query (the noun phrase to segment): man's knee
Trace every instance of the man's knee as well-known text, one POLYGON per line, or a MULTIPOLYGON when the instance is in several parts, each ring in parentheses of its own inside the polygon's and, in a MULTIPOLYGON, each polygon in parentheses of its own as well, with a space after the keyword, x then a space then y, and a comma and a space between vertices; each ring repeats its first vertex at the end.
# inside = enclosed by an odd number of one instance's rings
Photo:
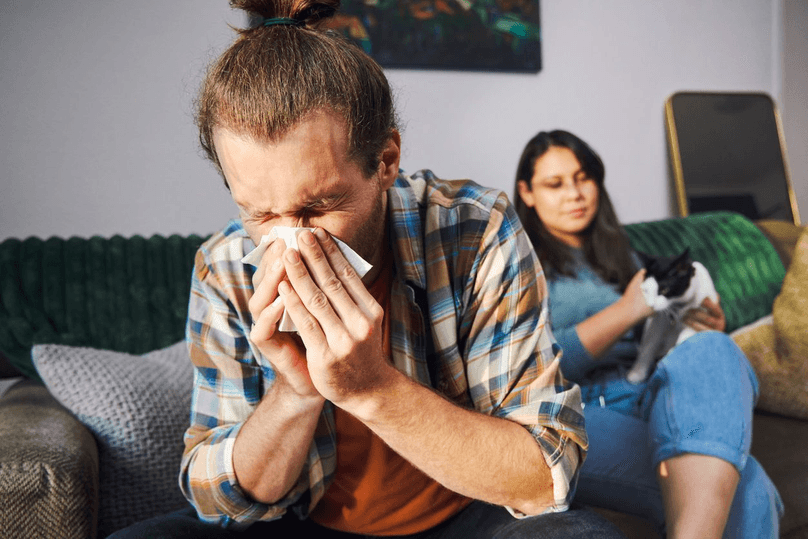
POLYGON ((572 509, 566 512, 556 513, 550 513, 515 521, 494 535, 494 539, 531 539, 535 538, 550 539, 625 539, 625 537, 616 526, 606 519, 590 510, 584 509, 572 509))
POLYGON ((195 510, 191 507, 136 523, 128 527, 118 531, 109 536, 108 539, 192 539, 196 538, 205 539, 231 539, 238 536, 234 533, 218 526, 203 522, 198 519, 195 510))

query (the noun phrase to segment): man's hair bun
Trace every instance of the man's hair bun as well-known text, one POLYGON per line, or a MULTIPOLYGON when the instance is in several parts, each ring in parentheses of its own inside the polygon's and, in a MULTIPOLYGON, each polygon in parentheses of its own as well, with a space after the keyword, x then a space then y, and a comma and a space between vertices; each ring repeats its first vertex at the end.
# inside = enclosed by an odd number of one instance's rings
POLYGON ((244 11, 256 17, 267 19, 286 18, 295 20, 306 26, 314 26, 325 19, 331 18, 338 10, 340 6, 340 0, 334 0, 316 1, 310 0, 230 0, 230 6, 244 11))

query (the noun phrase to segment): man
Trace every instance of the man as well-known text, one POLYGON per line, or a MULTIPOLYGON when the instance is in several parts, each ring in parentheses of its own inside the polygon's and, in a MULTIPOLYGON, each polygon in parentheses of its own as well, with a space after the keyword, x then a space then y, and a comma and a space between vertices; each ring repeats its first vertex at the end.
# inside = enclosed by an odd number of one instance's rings
POLYGON ((311 532, 320 537, 393 536, 433 537, 619 537, 612 527, 591 513, 567 510, 587 444, 577 386, 566 383, 558 370, 557 349, 548 328, 543 274, 506 195, 466 182, 443 182, 427 171, 410 177, 399 173, 400 141, 387 80, 379 67, 365 54, 335 35, 316 30, 316 22, 329 10, 299 12, 281 2, 281 12, 259 11, 266 24, 243 33, 210 70, 202 90, 198 120, 204 149, 220 169, 241 216, 207 241, 197 253, 189 312, 188 341, 195 372, 195 389, 180 482, 197 515, 177 515, 148 525, 177 536, 234 536, 232 530, 245 534, 311 532), (299 250, 275 239, 255 270, 240 260, 277 226, 308 227, 298 237, 299 250), (373 266, 361 279, 333 240, 339 238, 373 266), (285 310, 298 332, 279 332, 277 324, 285 310))

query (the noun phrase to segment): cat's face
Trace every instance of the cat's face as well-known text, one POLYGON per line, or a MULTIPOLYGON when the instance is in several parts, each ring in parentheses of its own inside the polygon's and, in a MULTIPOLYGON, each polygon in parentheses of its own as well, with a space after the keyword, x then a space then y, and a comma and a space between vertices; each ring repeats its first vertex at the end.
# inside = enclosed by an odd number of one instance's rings
POLYGON ((682 297, 688 289, 695 270, 687 248, 681 255, 674 257, 653 257, 639 253, 645 267, 647 274, 646 278, 652 278, 657 282, 657 295, 670 299, 682 297))

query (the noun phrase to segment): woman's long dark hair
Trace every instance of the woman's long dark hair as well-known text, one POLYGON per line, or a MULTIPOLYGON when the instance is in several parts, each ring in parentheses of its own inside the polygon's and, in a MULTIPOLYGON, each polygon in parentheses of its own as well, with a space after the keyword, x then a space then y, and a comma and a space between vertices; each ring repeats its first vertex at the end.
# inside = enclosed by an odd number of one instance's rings
POLYGON ((574 276, 575 272, 573 254, 571 248, 551 234, 542 223, 535 210, 524 203, 519 193, 518 181, 524 181, 531 190, 536 161, 552 147, 567 148, 573 152, 585 173, 595 181, 599 192, 599 205, 593 221, 583 233, 583 253, 587 261, 604 280, 618 285, 623 291, 637 270, 631 256, 631 249, 626 235, 616 216, 614 209, 604 185, 605 169, 602 161, 596 152, 585 142, 573 134, 562 130, 555 130, 550 132, 540 132, 528 142, 522 153, 517 169, 514 199, 515 207, 542 264, 550 277, 554 274, 574 276))

